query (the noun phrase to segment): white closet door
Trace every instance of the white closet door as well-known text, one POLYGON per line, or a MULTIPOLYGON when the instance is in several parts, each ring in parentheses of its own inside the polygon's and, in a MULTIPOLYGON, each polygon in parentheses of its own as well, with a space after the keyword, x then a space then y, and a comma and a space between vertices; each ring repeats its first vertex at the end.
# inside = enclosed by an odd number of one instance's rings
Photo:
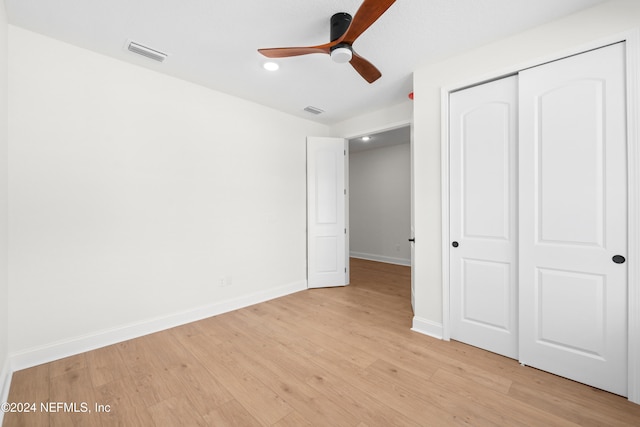
POLYGON ((519 156, 520 242, 519 265, 520 359, 522 363, 622 395, 627 395, 627 267, 617 256, 627 256, 627 217, 624 44, 618 44, 526 70, 520 74, 520 135, 519 156))
POLYGON ((513 358, 517 358, 517 270, 515 262, 516 244, 516 197, 517 77, 513 76, 453 93, 450 97, 450 237, 450 302, 451 338, 513 358))

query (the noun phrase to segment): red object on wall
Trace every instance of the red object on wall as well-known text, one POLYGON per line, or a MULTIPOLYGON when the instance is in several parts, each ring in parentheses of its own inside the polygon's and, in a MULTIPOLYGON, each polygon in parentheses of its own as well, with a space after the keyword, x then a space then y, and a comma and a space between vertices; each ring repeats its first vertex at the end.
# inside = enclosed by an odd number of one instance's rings
POLYGON ((412 93, 409 93, 408 98, 409 96, 409 99, 413 100, 414 98, 414 92, 410 92, 412 93))

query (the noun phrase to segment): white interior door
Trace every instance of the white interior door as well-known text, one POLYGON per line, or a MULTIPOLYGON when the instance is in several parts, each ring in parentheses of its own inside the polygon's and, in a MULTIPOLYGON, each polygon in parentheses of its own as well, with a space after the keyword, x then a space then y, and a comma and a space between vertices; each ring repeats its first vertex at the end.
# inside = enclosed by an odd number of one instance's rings
POLYGON ((451 338, 513 358, 517 358, 517 280, 516 247, 517 242, 516 209, 517 77, 513 76, 450 94, 450 237, 450 302, 451 338))
POLYGON ((520 279, 520 362, 621 395, 627 395, 627 267, 618 256, 627 256, 627 202, 624 44, 618 44, 523 71, 520 75, 520 144, 519 148, 520 216, 520 279))
POLYGON ((346 212, 346 140, 338 138, 330 138, 308 137, 307 142, 307 194, 308 204, 307 208, 308 224, 307 254, 308 258, 308 287, 312 288, 348 285, 348 279, 346 212))

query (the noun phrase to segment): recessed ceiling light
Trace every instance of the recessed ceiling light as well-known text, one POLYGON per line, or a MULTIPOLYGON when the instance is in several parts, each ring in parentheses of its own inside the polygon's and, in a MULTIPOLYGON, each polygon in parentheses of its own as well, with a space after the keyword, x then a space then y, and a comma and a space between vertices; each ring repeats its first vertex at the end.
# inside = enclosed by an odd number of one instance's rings
POLYGON ((362 136, 362 141, 366 142, 370 140, 371 138, 368 136, 364 136, 363 138, 362 136))
POLYGON ((304 111, 314 114, 319 115, 317 114, 321 114, 325 111, 316 107, 310 106, 308 106, 304 108, 304 111))
POLYGON ((167 54, 148 47, 132 41, 128 43, 127 49, 132 52, 160 62, 163 62, 167 58, 167 54))
POLYGON ((269 71, 275 71, 279 69, 279 65, 277 63, 273 62, 267 62, 263 64, 263 66, 264 68, 269 71))

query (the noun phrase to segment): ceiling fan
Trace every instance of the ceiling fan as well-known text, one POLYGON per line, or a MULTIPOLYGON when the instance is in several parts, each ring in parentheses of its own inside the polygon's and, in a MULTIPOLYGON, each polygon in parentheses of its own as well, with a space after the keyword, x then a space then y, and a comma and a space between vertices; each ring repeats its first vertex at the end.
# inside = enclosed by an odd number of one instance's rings
POLYGON ((325 44, 315 46, 257 49, 261 54, 270 58, 278 58, 296 56, 317 53, 329 54, 335 62, 342 63, 349 62, 356 71, 368 82, 372 83, 381 77, 381 73, 375 66, 355 52, 352 47, 355 40, 375 22, 396 0, 364 0, 354 17, 347 13, 336 13, 331 17, 330 42, 325 44))

